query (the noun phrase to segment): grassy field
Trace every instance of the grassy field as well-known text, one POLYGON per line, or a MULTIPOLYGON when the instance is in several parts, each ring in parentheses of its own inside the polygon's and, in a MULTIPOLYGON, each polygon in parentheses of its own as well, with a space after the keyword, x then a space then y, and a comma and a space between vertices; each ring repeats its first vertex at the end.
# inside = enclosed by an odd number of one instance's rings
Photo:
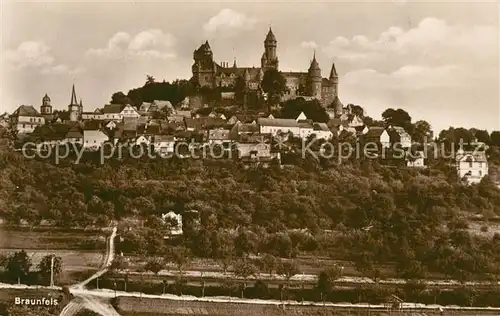
POLYGON ((99 231, 70 230, 50 228, 37 228, 29 229, 25 227, 20 227, 14 228, 12 227, 0 226, 0 249, 8 250, 9 249, 34 249, 45 250, 49 249, 78 250, 100 250, 105 249, 105 243, 108 233, 99 231))
MULTIPOLYGON (((257 316, 278 316, 291 315, 314 316, 359 316, 363 315, 380 316, 384 315, 401 316, 434 316, 441 315, 439 311, 432 310, 406 311, 402 310, 383 308, 377 311, 362 309, 321 306, 295 306, 287 305, 283 306, 259 304, 225 303, 181 301, 157 299, 125 297, 120 297, 116 300, 115 305, 122 316, 154 316, 165 315, 176 316, 185 315, 232 316, 236 315, 257 316)), ((475 311, 463 311, 446 310, 443 315, 469 316, 490 315, 498 315, 498 312, 475 311)))

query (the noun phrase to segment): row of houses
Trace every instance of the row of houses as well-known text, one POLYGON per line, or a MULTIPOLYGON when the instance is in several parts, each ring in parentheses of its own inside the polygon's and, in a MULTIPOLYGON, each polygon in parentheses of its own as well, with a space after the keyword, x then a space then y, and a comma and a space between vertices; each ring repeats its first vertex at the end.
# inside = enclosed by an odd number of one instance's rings
MULTIPOLYGON (((412 142, 411 136, 401 127, 396 126, 382 127, 365 125, 362 118, 352 111, 345 111, 341 117, 332 117, 326 124, 310 120, 302 113, 295 119, 275 118, 271 115, 257 114, 235 114, 228 118, 222 113, 212 112, 204 116, 194 113, 185 108, 175 109, 169 101, 155 101, 150 103, 145 102, 137 108, 130 105, 109 104, 93 112, 82 112, 81 120, 74 122, 69 119, 68 113, 63 112, 46 115, 40 114, 34 107, 22 105, 10 116, 5 114, 0 117, 0 124, 5 127, 9 126, 20 134, 30 134, 39 145, 52 145, 68 143, 77 143, 89 150, 97 150, 106 142, 129 144, 144 144, 151 145, 158 152, 166 155, 173 152, 177 142, 195 139, 201 144, 236 144, 241 158, 270 159, 277 156, 272 154, 269 142, 263 142, 262 137, 274 137, 282 135, 291 135, 300 138, 314 137, 327 140, 342 133, 349 133, 366 142, 371 142, 387 148, 396 144, 405 149, 411 148, 412 142), (155 113, 165 113, 164 117, 158 118, 155 113)), ((457 173, 460 178, 467 178, 469 182, 479 182, 488 172, 487 160, 484 153, 461 153, 456 159, 457 173)), ((414 167, 424 167, 424 157, 408 161, 408 165, 414 167)))

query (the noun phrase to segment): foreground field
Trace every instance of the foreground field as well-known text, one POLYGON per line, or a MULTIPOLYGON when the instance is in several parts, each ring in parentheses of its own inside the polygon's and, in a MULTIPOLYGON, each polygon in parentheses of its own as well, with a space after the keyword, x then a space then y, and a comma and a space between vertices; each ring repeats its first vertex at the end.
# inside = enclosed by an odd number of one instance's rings
POLYGON ((349 315, 354 316, 368 315, 375 316, 389 315, 396 316, 426 316, 448 315, 467 316, 490 315, 498 315, 498 311, 482 311, 476 310, 464 311, 448 309, 442 315, 438 309, 399 309, 387 307, 372 310, 349 307, 313 306, 272 305, 264 304, 253 304, 206 302, 180 301, 145 298, 120 297, 115 300, 115 305, 117 309, 122 316, 130 316, 135 315, 148 316, 171 315, 169 316, 191 315, 228 316, 243 314, 249 316, 299 315, 306 316, 345 316, 349 315))
POLYGON ((0 225, 0 249, 6 250, 15 249, 35 249, 44 250, 48 249, 69 250, 83 250, 87 251, 96 250, 100 250, 105 248, 105 239, 106 233, 99 230, 86 231, 81 229, 59 229, 50 227, 38 227, 29 229, 28 227, 9 227, 0 225))

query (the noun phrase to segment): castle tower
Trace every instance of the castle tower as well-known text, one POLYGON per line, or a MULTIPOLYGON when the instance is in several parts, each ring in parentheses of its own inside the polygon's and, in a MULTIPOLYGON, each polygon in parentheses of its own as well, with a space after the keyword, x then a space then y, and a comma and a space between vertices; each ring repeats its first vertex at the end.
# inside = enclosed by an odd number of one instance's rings
POLYGON ((216 66, 213 60, 213 53, 210 46, 208 41, 205 41, 193 54, 194 64, 192 65, 193 81, 197 84, 202 87, 204 86, 213 88, 215 85, 215 80, 216 66))
POLYGON ((72 87, 71 101, 69 105, 68 106, 68 110, 70 118, 70 121, 78 121, 80 118, 81 114, 80 110, 81 108, 79 103, 78 103, 75 91, 75 88, 74 83, 72 87))
POLYGON ((321 99, 322 85, 322 83, 321 70, 317 61, 315 57, 315 53, 314 51, 313 59, 308 70, 307 90, 309 91, 309 95, 318 99, 319 100, 321 99))
POLYGON ((45 95, 42 99, 42 104, 40 110, 41 114, 44 115, 48 115, 52 114, 52 110, 51 101, 50 97, 46 94, 45 95))
POLYGON ((264 42, 264 52, 261 59, 261 68, 265 71, 269 69, 274 69, 278 70, 279 66, 279 63, 277 55, 277 41, 272 31, 271 26, 267 35, 264 42))
POLYGON ((335 63, 332 63, 332 67, 330 73, 329 80, 331 84, 332 93, 334 102, 335 102, 335 114, 338 115, 342 115, 343 110, 343 106, 341 102, 338 99, 338 75, 335 67, 335 63))

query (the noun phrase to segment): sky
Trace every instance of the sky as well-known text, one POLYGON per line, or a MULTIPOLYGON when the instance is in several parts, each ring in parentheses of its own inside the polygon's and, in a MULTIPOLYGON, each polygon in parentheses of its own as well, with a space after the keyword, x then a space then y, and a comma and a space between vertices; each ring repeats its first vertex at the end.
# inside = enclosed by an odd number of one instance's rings
POLYGON ((226 61, 232 64, 234 57, 239 66, 259 66, 263 48, 263 41, 270 25, 277 39, 281 71, 306 71, 315 51, 323 76, 327 77, 333 61, 339 74, 339 97, 344 104, 353 103, 364 107, 368 115, 378 119, 386 108, 401 108, 409 112, 413 120, 426 119, 437 132, 450 126, 500 130, 500 59, 499 26, 500 6, 493 2, 410 1, 396 0, 381 2, 366 1, 350 2, 288 1, 236 1, 214 2, 203 1, 155 2, 108 1, 101 3, 86 1, 17 2, 10 0, 1 0, 1 69, 0 112, 12 112, 21 104, 33 105, 38 109, 45 92, 50 96, 55 109, 66 109, 70 102, 71 86, 75 83, 77 97, 83 99, 84 111, 90 111, 109 102, 112 93, 143 86, 147 75, 166 81, 190 78, 193 52, 205 40, 209 40, 217 62, 226 61))

